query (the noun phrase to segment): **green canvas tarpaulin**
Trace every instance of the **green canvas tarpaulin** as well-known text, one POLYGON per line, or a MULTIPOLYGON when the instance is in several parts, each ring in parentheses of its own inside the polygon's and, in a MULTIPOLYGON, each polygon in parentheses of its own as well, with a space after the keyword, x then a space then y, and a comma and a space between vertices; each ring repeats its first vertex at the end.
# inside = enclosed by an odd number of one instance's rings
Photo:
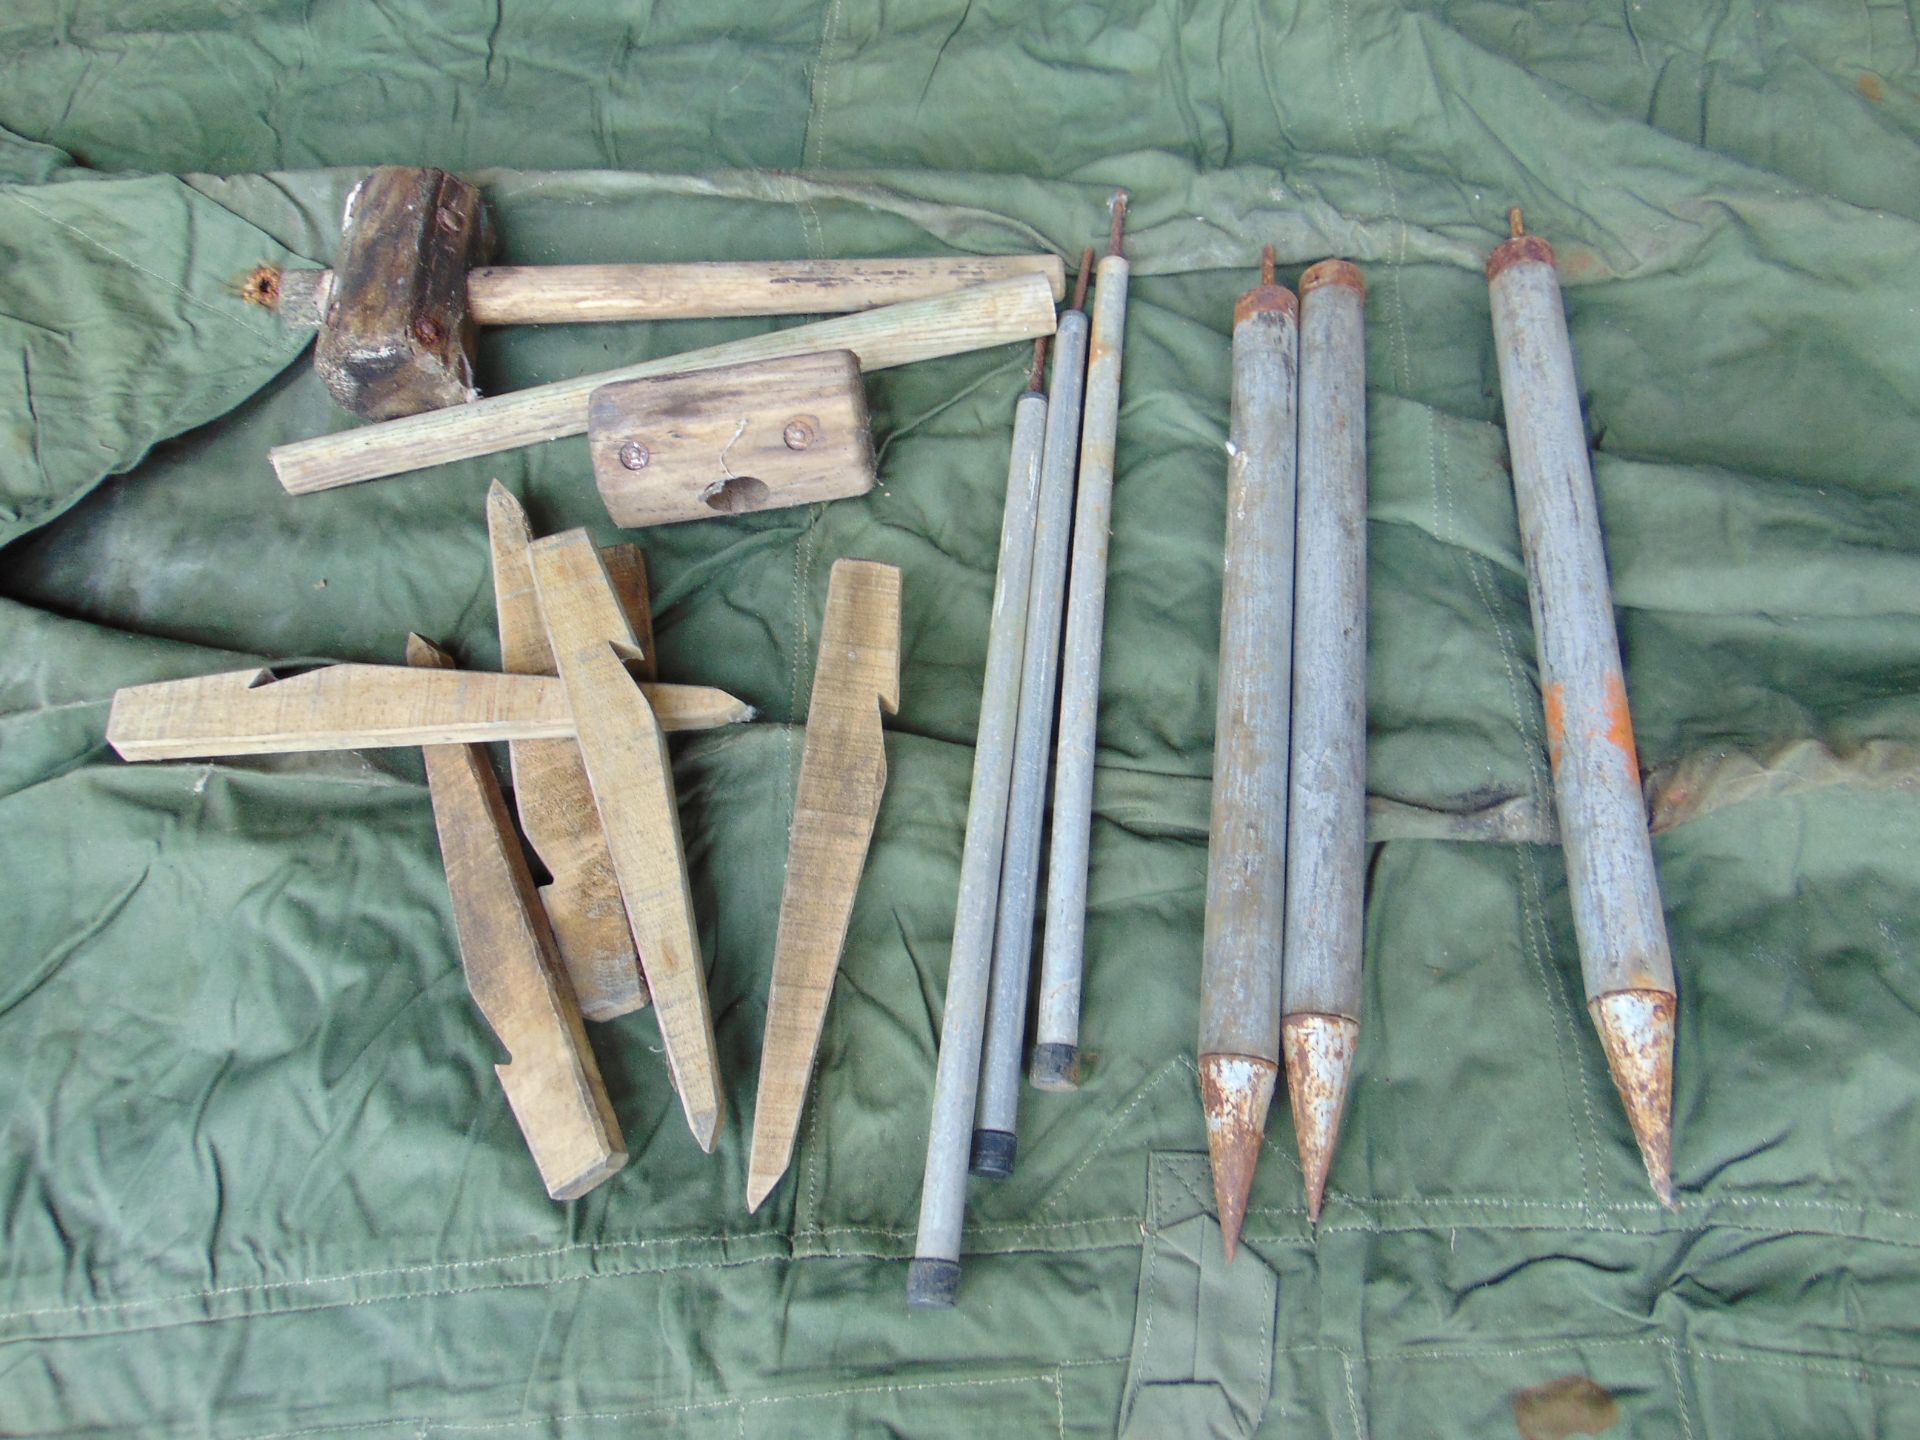
MULTIPOLYGON (((68 1435, 1515 1435, 1514 1395, 1564 1375, 1589 1376, 1632 1436, 1897 1436, 1920 1432, 1920 266, 1920 29, 1909 6, 1281 3, 382 4, 15 0, 0 16, 0 1214, 0 1431, 68 1435), (723 685, 761 709, 755 725, 675 740, 679 797, 733 1116, 704 1157, 677 1114, 650 1014, 592 1028, 633 1162, 580 1203, 548 1202, 490 1071, 499 1049, 466 995, 417 751, 127 766, 101 738, 116 686, 267 661, 397 660, 412 629, 479 669, 498 664, 481 499, 497 476, 544 533, 580 524, 613 541, 579 438, 301 499, 274 484, 267 447, 342 426, 291 332, 239 293, 257 263, 327 261, 346 191, 371 163, 446 165, 480 180, 517 262, 1078 250, 1103 231, 1109 190, 1131 189, 1134 274, 1114 509, 1081 1093, 1026 1097, 1016 1178, 973 1189, 960 1308, 910 1317, 904 1303, 1021 346, 872 376, 881 485, 864 499, 646 532, 663 677, 723 685), (1371 856, 1360 1072, 1318 1234, 1307 1226, 1288 1121, 1276 1113, 1239 1259, 1221 1263, 1192 1062, 1215 681, 1230 309, 1267 242, 1284 270, 1343 254, 1369 275, 1371 856), (1558 849, 1481 264, 1514 203, 1561 254, 1680 987, 1675 1211, 1654 1203, 1585 1013, 1558 849), (757 1216, 743 1209, 745 1146, 795 773, 829 566, 851 554, 904 569, 903 704, 888 736, 891 775, 792 1172, 757 1216)), ((488 392, 591 372, 768 328, 747 320, 488 331, 479 352, 488 392)))

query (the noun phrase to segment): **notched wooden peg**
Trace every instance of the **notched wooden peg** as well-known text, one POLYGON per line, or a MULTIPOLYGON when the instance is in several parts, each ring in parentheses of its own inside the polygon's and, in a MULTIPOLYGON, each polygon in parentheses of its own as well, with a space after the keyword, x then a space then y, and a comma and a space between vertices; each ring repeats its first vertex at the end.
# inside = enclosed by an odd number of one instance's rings
MULTIPOLYGON (((646 1006, 648 994, 586 772, 574 739, 514 741, 509 748, 515 803, 525 835, 553 880, 539 890, 583 1014, 590 1020, 606 1020, 646 1006)), ((556 673, 528 555, 533 540, 525 509, 497 480, 490 489, 486 509, 503 667, 510 672, 544 675, 556 673)), ((637 638, 645 624, 643 645, 651 646, 643 567, 636 553, 617 559, 623 580, 614 584, 637 638)), ((615 556, 601 552, 610 577, 616 567, 615 556)))
POLYGON ((599 553, 583 529, 533 541, 527 552, 553 659, 575 716, 578 751, 600 819, 610 860, 642 964, 669 1066, 690 1128, 702 1149, 712 1151, 724 1109, 702 951, 690 891, 670 763, 660 725, 640 688, 631 681, 617 648, 636 649, 636 638, 599 553))
MULTIPOLYGON (((550 1196, 571 1201, 595 1187, 627 1163, 628 1153, 543 910, 538 904, 522 850, 484 749, 473 745, 430 745, 423 748, 432 806, 444 861, 463 966, 473 999, 511 1058, 495 1070, 550 1196)), ((446 669, 452 662, 418 635, 408 638, 408 665, 425 670, 446 669)))
POLYGON ((833 566, 807 722, 775 948, 747 1184, 748 1209, 756 1211, 788 1168, 830 998, 887 776, 881 714, 898 711, 901 577, 898 567, 844 558, 833 566))

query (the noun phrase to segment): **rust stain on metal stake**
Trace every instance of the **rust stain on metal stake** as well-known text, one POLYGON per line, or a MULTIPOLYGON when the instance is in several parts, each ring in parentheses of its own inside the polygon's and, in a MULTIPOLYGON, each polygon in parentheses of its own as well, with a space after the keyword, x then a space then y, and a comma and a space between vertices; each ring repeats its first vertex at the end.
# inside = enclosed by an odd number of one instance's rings
POLYGON ((1128 205, 1130 197, 1129 192, 1123 189, 1115 192, 1110 201, 1110 227, 1108 255, 1116 257, 1122 255, 1122 243, 1126 222, 1128 205))
POLYGON ((1485 266, 1487 278, 1490 282, 1513 265, 1525 261, 1544 263, 1550 266, 1554 264, 1554 252, 1550 244, 1542 238, 1525 233, 1521 210, 1517 206, 1508 212, 1510 238, 1494 249, 1485 266))
POLYGON ((1255 315, 1263 313, 1281 312, 1297 325, 1298 302, 1293 292, 1282 286, 1264 282, 1240 295, 1235 305, 1234 325, 1237 329, 1255 315))
POLYGON ((1327 259, 1316 263, 1303 272, 1299 284, 1299 293, 1302 297, 1323 286, 1334 285, 1350 289, 1363 297, 1366 293, 1364 276, 1357 266, 1345 260, 1327 259))

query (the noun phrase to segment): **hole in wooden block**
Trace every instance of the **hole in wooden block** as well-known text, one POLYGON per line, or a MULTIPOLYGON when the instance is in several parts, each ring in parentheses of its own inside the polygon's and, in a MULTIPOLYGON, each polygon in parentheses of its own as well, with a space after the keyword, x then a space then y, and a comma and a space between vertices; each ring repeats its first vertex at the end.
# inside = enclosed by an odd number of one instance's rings
POLYGON ((765 505, 771 493, 769 487, 760 479, 750 476, 735 476, 716 483, 703 492, 702 501, 718 513, 737 514, 753 511, 765 505))

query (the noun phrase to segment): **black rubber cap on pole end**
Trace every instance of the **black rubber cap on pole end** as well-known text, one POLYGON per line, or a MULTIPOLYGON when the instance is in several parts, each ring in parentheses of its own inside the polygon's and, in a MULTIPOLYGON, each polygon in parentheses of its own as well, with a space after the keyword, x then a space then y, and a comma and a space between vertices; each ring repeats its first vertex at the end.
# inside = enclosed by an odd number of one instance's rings
POLYGON ((1037 1088, 1056 1091, 1074 1090, 1078 1088, 1078 1046, 1056 1043, 1036 1044, 1029 1072, 1030 1082, 1037 1088))
POLYGON ((975 1177, 993 1179, 1008 1179, 1013 1172, 1018 1137, 1012 1132, 985 1129, 973 1131, 970 1170, 975 1177))
POLYGON ((916 1257, 910 1263, 908 1282, 908 1304, 917 1309, 950 1309, 955 1305, 961 1270, 958 1261, 933 1258, 916 1257))

